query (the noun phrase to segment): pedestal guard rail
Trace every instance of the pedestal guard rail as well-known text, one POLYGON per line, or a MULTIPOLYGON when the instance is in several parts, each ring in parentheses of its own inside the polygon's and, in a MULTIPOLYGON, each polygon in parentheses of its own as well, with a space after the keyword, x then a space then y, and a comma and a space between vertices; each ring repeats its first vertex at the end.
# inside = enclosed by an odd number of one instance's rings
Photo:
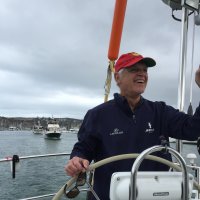
POLYGON ((150 154, 154 152, 160 151, 164 150, 170 153, 176 158, 180 165, 182 169, 183 179, 183 200, 188 200, 189 198, 189 184, 188 186, 189 179, 188 175, 185 161, 179 153, 173 149, 167 146, 162 146, 158 145, 160 146, 155 146, 148 149, 147 149, 140 154, 135 161, 132 167, 131 174, 130 194, 130 200, 136 200, 137 194, 136 187, 137 173, 140 165, 145 158, 150 154))

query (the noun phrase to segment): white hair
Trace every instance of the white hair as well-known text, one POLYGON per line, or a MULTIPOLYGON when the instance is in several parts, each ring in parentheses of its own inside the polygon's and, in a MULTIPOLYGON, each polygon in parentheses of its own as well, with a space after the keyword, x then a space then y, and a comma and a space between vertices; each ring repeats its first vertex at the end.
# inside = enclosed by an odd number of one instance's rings
POLYGON ((119 70, 118 73, 120 76, 124 70, 124 68, 123 68, 119 70))

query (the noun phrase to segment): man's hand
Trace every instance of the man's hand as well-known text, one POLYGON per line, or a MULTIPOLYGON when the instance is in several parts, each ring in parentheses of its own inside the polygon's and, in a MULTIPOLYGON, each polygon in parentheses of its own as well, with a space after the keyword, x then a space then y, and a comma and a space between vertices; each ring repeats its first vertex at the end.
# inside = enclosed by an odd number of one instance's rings
POLYGON ((200 64, 199 67, 196 72, 195 75, 195 80, 196 84, 200 87, 200 64))
POLYGON ((81 172, 85 172, 87 169, 89 165, 89 161, 85 159, 78 157, 74 157, 70 160, 69 160, 65 167, 65 169, 66 173, 70 176, 74 176, 79 174, 81 172))

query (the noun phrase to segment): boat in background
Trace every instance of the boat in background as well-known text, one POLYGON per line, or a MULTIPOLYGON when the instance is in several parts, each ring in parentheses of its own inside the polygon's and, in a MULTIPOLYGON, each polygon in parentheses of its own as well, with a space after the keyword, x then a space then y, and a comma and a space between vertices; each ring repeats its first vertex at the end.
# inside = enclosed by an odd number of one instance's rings
POLYGON ((45 131, 44 126, 41 125, 40 120, 39 120, 35 123, 34 124, 33 129, 33 133, 36 134, 44 134, 44 129, 45 131))
POLYGON ((78 133, 79 129, 80 128, 70 128, 68 131, 68 133, 78 133))
POLYGON ((44 134, 44 127, 40 125, 34 125, 33 129, 33 133, 36 134, 44 134))
POLYGON ((18 128, 14 126, 10 126, 8 130, 11 131, 17 131, 18 129, 18 128))
POLYGON ((62 127, 60 128, 61 132, 62 133, 67 133, 67 131, 66 127, 62 127))
POLYGON ((59 124, 55 119, 51 119, 51 121, 50 119, 47 125, 47 127, 45 131, 45 138, 50 139, 60 139, 61 133, 62 135, 61 130, 59 124))

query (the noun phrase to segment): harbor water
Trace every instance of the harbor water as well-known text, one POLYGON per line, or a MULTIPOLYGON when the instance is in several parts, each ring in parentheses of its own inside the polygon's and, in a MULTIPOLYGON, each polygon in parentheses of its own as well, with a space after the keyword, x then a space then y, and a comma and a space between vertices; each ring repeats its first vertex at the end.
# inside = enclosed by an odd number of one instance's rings
MULTIPOLYGON (((40 158, 30 159, 25 159, 20 161, 19 167, 16 173, 16 178, 12 180, 11 167, 11 162, 6 162, 0 163, 0 200, 16 200, 36 196, 56 193, 66 182, 70 177, 67 176, 64 171, 64 166, 69 158, 69 156, 57 156, 55 157, 40 158)), ((32 131, 0 131, 0 160, 10 156, 17 155, 20 157, 25 156, 46 154, 63 153, 70 153, 72 148, 74 144, 77 140, 77 134, 69 133, 63 133, 60 140, 52 140, 44 139, 44 136, 40 134, 33 134, 32 131)), ((85 194, 81 194, 75 199, 82 199, 85 194)), ((39 198, 45 200, 52 199, 52 197, 39 198)))
MULTIPOLYGON (((57 157, 52 157, 21 160, 19 168, 16 173, 16 178, 12 179, 11 169, 10 162, 0 162, 0 200, 16 200, 36 196, 55 193, 63 186, 70 177, 67 176, 64 171, 64 166, 69 158, 69 156, 55 156, 57 157)), ((62 153, 70 153, 72 148, 74 144, 77 140, 77 134, 71 133, 63 133, 60 140, 52 140, 44 139, 44 136, 39 134, 33 134, 32 131, 0 131, 0 160, 14 155, 18 155, 19 157, 26 156, 47 154, 62 153)), ((199 157, 197 150, 196 145, 184 145, 183 152, 183 156, 189 153, 195 153, 199 157)), ((83 193, 74 199, 82 200, 87 196, 83 193)), ((52 197, 39 198, 45 200, 52 199, 52 197)), ((199 159, 197 157, 197 164, 200 165, 199 159)), ((64 196, 62 199, 66 199, 64 196)), ((172 143, 172 148, 174 145, 172 143)))

